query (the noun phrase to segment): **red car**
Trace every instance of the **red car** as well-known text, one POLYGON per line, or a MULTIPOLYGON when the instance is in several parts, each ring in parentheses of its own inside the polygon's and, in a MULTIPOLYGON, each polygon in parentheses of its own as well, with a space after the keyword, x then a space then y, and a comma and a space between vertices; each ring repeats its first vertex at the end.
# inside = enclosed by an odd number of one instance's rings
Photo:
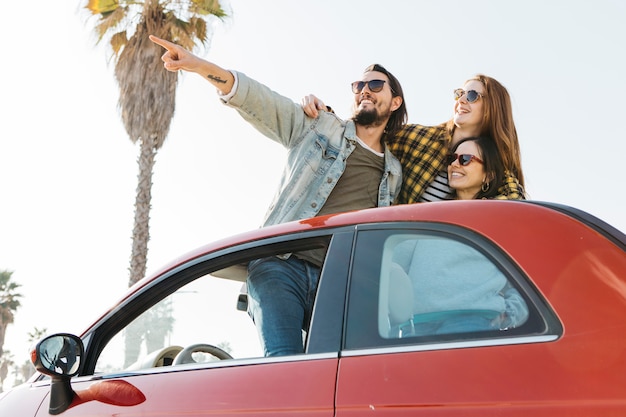
POLYGON ((380 208, 321 217, 265 228, 207 245, 177 260, 135 286, 79 336, 56 334, 41 341, 33 352, 33 360, 40 373, 1 397, 0 416, 175 416, 239 415, 358 416, 619 416, 626 416, 626 235, 607 224, 578 209, 549 203, 481 200, 443 202, 380 208), (252 321, 246 313, 245 277, 249 260, 313 248, 327 249, 310 328, 303 335, 305 354, 263 358, 252 321), (488 327, 472 326, 475 318, 487 323, 488 327))

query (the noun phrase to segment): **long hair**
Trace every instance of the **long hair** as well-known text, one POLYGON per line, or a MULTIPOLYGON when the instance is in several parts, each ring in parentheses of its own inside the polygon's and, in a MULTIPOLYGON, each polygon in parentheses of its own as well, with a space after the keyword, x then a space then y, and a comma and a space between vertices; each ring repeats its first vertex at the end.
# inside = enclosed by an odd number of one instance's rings
POLYGON ((405 100, 403 90, 400 83, 397 78, 380 64, 372 64, 365 69, 364 73, 375 71, 383 73, 388 77, 390 86, 392 93, 392 97, 398 96, 402 99, 402 103, 399 108, 393 111, 387 123, 383 136, 382 141, 386 141, 389 138, 393 138, 398 131, 407 123, 408 118, 408 114, 405 100))
MULTIPOLYGON (((486 191, 480 190, 474 197, 474 199, 491 199, 497 196, 499 187, 505 180, 505 166, 500 156, 500 153, 495 142, 491 137, 484 136, 466 138, 458 142, 453 148, 451 153, 455 153, 460 144, 470 141, 474 141, 478 148, 480 153, 479 157, 483 160, 483 168, 489 185, 486 191)), ((454 189, 451 196, 456 197, 456 192, 454 189)))
MULTIPOLYGON (((515 176, 521 185, 525 187, 524 177, 521 164, 521 152, 518 138, 513 118, 511 101, 510 96, 506 88, 499 82, 493 78, 482 74, 478 74, 465 82, 473 80, 478 81, 484 86, 485 90, 483 98, 484 103, 483 106, 484 110, 481 135, 493 138, 499 154, 499 158, 502 162, 505 168, 511 175, 515 176)), ((454 129, 453 120, 449 124, 450 129, 454 129)))

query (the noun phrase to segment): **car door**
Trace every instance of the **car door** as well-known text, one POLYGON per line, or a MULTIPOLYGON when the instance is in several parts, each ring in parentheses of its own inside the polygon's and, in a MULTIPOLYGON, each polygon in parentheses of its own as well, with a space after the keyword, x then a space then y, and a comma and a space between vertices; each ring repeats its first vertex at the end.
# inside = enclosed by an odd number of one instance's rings
MULTIPOLYGON (((354 267, 351 275, 345 341, 339 367, 336 399, 337 417, 362 415, 371 412, 386 416, 408 415, 443 416, 527 415, 534 404, 545 403, 555 412, 565 405, 553 399, 559 398, 559 387, 568 382, 562 372, 558 372, 551 347, 564 332, 558 319, 518 268, 494 245, 470 231, 449 225, 415 224, 361 228, 356 239, 354 267), (504 305, 496 298, 505 293, 513 295, 502 296, 504 305), (481 298, 481 291, 491 295, 481 298), (517 317, 506 322, 503 317, 517 317), (497 305, 505 306, 505 310, 498 310, 497 305)), ((589 388, 589 384, 569 390, 589 388)))
MULTIPOLYGON (((333 416, 337 366, 349 264, 343 256, 350 255, 354 228, 348 228, 342 233, 319 232, 276 237, 232 247, 191 260, 159 277, 107 315, 83 336, 86 347, 83 373, 70 382, 77 395, 72 406, 61 415, 67 416, 104 415, 129 416, 142 415, 146 416, 267 415, 333 416), (329 301, 316 304, 313 321, 318 323, 303 336, 307 349, 305 354, 273 358, 263 358, 253 324, 241 304, 246 262, 255 258, 320 247, 328 249, 328 259, 324 266, 319 291, 329 296, 329 301), (219 360, 203 351, 194 352, 193 359, 178 363, 179 354, 184 348, 199 344, 210 345, 228 352, 235 358, 219 360)), ((46 399, 36 416, 49 416, 46 399)), ((45 380, 37 382, 39 388, 49 389, 45 380)))

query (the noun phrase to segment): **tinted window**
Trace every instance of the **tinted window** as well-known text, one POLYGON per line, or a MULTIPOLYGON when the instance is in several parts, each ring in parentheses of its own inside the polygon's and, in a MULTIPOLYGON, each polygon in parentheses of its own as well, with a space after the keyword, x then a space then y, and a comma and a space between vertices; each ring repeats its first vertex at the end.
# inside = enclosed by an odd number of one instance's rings
POLYGON ((497 266, 476 249, 466 244, 446 237, 423 235, 398 235, 386 240, 384 247, 378 308, 379 320, 379 335, 384 338, 398 338, 495 330, 506 330, 521 326, 528 318, 528 305, 497 266))
POLYGON ((405 344, 441 342, 536 334, 546 331, 546 323, 534 306, 536 295, 529 298, 529 285, 519 285, 525 280, 512 264, 495 248, 482 239, 472 237, 466 231, 458 235, 436 231, 410 231, 406 230, 361 231, 357 238, 354 269, 351 277, 346 340, 346 348, 359 348, 405 344))

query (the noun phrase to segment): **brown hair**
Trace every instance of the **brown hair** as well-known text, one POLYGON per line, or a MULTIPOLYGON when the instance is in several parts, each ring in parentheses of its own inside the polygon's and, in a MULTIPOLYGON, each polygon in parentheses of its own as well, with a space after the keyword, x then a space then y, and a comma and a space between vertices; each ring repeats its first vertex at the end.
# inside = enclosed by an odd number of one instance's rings
POLYGON ((388 138, 392 139, 399 130, 407 123, 408 115, 403 90, 397 78, 380 64, 372 64, 365 69, 364 73, 375 71, 383 73, 388 77, 393 97, 399 96, 402 100, 402 103, 399 108, 393 111, 387 123, 382 140, 384 143, 388 138))
MULTIPOLYGON (((510 174, 516 177, 520 184, 524 186, 524 178, 521 163, 521 153, 517 134, 512 113, 512 106, 510 96, 507 90, 503 85, 493 78, 482 74, 478 74, 465 82, 473 80, 481 82, 485 89, 483 98, 484 102, 484 110, 481 135, 493 138, 503 165, 510 174)), ((448 127, 453 131, 454 127, 454 121, 450 120, 448 127)))

